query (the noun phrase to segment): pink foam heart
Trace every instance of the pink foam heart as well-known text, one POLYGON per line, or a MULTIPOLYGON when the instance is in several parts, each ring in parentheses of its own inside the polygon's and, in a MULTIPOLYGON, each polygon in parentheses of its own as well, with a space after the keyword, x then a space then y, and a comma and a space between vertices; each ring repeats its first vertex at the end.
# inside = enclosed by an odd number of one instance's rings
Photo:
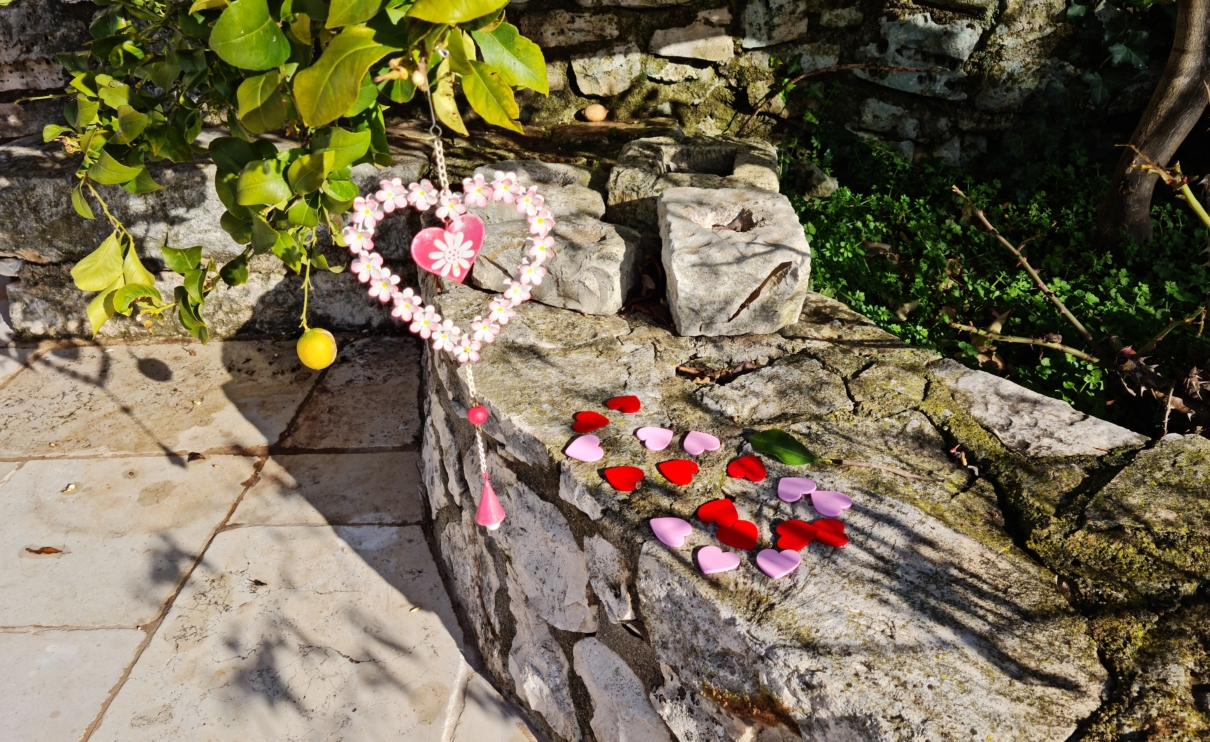
POLYGON ((697 456, 708 450, 712 451, 716 450, 721 446, 718 437, 697 431, 691 431, 686 436, 683 443, 684 450, 691 455, 697 456))
POLYGON ((813 493, 817 488, 816 483, 812 480, 807 478, 791 477, 784 477, 779 480, 777 493, 780 499, 788 503, 793 503, 798 501, 805 495, 813 493))
POLYGON ((673 435, 673 431, 658 427, 640 427, 634 434, 643 443, 648 450, 657 451, 664 450, 671 442, 673 435))
POLYGON ((815 510, 825 516, 833 518, 839 515, 842 511, 851 507, 852 503, 851 498, 839 492, 818 490, 811 493, 812 504, 815 510))
POLYGON ((801 565, 801 557, 798 551, 792 550, 786 550, 764 549, 757 554, 756 561, 759 568, 772 579, 777 579, 795 571, 801 565))
POLYGON ((697 554, 698 565, 703 574, 710 575, 735 570, 739 565, 741 560, 738 554, 723 551, 714 545, 702 548, 697 554))
POLYGON ((670 547, 677 548, 683 546, 685 539, 692 531, 692 526, 685 520, 674 517, 662 517, 649 520, 649 524, 658 540, 670 547))
POLYGON ((574 440, 564 449, 564 453, 569 457, 584 462, 594 462, 603 458, 604 454, 599 438, 593 435, 582 435, 574 440))
POLYGON ((485 229, 483 221, 475 215, 463 215, 460 222, 451 223, 445 227, 433 227, 422 230, 412 239, 411 254, 416 265, 426 271, 460 283, 466 279, 482 245, 485 229))

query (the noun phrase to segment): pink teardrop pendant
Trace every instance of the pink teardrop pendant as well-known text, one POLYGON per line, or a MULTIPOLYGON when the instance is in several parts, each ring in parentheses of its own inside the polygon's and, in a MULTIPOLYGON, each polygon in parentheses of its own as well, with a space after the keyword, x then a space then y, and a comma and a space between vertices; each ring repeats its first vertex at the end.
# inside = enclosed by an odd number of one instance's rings
POLYGON ((489 479, 484 475, 484 484, 479 505, 476 514, 476 523, 490 531, 497 530, 505 518, 505 512, 496 495, 489 479))

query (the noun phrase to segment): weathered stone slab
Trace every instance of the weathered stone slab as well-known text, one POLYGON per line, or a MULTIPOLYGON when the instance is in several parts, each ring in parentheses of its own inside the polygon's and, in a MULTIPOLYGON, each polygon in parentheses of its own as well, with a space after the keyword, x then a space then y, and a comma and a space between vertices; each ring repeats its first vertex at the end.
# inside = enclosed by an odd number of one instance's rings
MULTIPOLYGON (((606 223, 589 216, 577 215, 556 220, 553 236, 555 258, 543 264, 548 271, 541 285, 532 288, 533 299, 544 304, 596 315, 614 314, 620 310, 628 294, 638 280, 637 267, 640 256, 640 235, 631 229, 606 223)), ((482 249, 471 274, 471 285, 497 292, 504 290, 506 280, 514 280, 521 261, 526 257, 525 241, 530 235, 527 221, 515 220, 488 225, 482 249)))
POLYGON ((133 629, 105 629, 85 631, 65 631, 49 630, 15 633, 0 633, 0 656, 5 657, 6 671, 0 679, 0 720, 3 720, 5 738, 11 740, 79 740, 95 717, 126 669, 133 661, 138 647, 145 637, 144 632, 133 629))
POLYGON ((0 50, 0 91, 48 91, 63 87, 68 77, 55 57, 56 53, 82 48, 90 39, 85 20, 87 12, 70 12, 60 0, 44 0, 38 3, 26 2, 16 3, 0 8, 0 39, 5 40, 0 50))
POLYGON ((866 57, 873 61, 892 66, 921 68, 922 72, 893 72, 875 75, 859 71, 854 74, 872 82, 901 91, 951 100, 966 100, 967 94, 959 84, 967 77, 961 66, 971 57, 985 30, 983 24, 970 20, 954 20, 947 23, 936 23, 929 14, 914 14, 898 19, 881 18, 880 23, 883 39, 880 44, 870 44, 865 50, 866 57), (949 69, 941 72, 927 71, 936 68, 949 69))
POLYGON ((0 490, 0 558, 5 563, 0 572, 0 626, 138 627, 153 622, 239 496, 253 471, 254 459, 217 455, 191 462, 154 457, 28 461, 0 490))
MULTIPOLYGON (((587 187, 591 178, 591 171, 582 167, 558 163, 548 163, 537 160, 505 161, 480 167, 475 170, 475 175, 481 175, 490 182, 496 172, 512 172, 516 174, 518 184, 525 188, 537 186, 539 194, 543 196, 544 206, 556 219, 571 216, 586 216, 599 219, 605 212, 605 205, 601 194, 587 187)), ((488 207, 474 211, 489 225, 526 220, 526 214, 518 212, 515 205, 502 202, 489 201, 488 207)))
POLYGON ((414 444, 420 431, 418 404, 420 393, 419 364, 419 341, 410 337, 361 339, 343 348, 306 405, 299 413, 293 429, 281 445, 286 449, 340 449, 391 448, 414 444))
POLYGON ((637 46, 631 42, 607 49, 584 54, 573 55, 571 63, 580 92, 588 96, 601 96, 608 97, 617 95, 629 89, 634 81, 641 73, 641 55, 637 46))
POLYGON ((766 368, 742 376, 726 385, 706 385, 695 395, 706 408, 723 415, 735 422, 744 424, 767 423, 783 417, 804 415, 826 416, 839 411, 852 412, 853 404, 846 393, 845 384, 837 375, 826 371, 818 361, 808 357, 793 357, 766 368))
POLYGON ((590 723, 597 740, 613 739, 640 742, 671 742, 671 736, 647 698, 641 681, 619 656, 596 638, 588 638, 577 642, 573 650, 574 664, 577 673, 584 682, 594 706, 594 713, 590 723))
POLYGON ((29 358, 33 351, 27 348, 0 348, 0 385, 4 384, 8 380, 17 373, 24 368, 29 358))
POLYGON ((661 192, 657 206, 662 249, 662 262, 668 285, 668 304, 679 335, 737 335, 751 333, 769 334, 796 322, 801 313, 810 275, 810 247, 792 205, 785 196, 756 189, 725 189, 673 188, 661 192))
POLYGON ((329 454, 274 455, 265 464, 255 485, 246 493, 231 520, 232 525, 394 525, 420 522, 423 518, 423 506, 420 494, 419 454, 413 452, 364 454, 349 453, 329 454))
POLYGON ((131 345, 111 347, 69 346, 49 351, 0 389, 0 404, 6 412, 0 419, 0 458, 47 457, 117 453, 169 454, 223 448, 252 449, 277 441, 310 389, 317 374, 300 365, 291 342, 247 342, 131 345))
POLYGON ((651 53, 665 57, 698 59, 714 62, 721 62, 731 59, 734 55, 734 45, 732 37, 728 35, 725 28, 720 28, 701 19, 686 27, 656 30, 652 36, 649 47, 651 53))
POLYGON ((779 187, 777 153, 772 146, 764 142, 726 139, 722 138, 677 140, 670 137, 654 137, 634 141, 624 147, 610 175, 608 186, 608 213, 611 221, 628 225, 640 230, 651 230, 657 227, 656 202, 659 194, 672 187, 716 188, 741 188, 750 187, 777 192, 779 187))
POLYGON ((808 31, 808 12, 814 9, 811 4, 797 0, 748 0, 742 15, 743 26, 745 34, 742 40, 742 48, 761 48, 792 41, 805 37, 808 31))
POLYGON ((957 400, 961 401, 979 423, 993 432, 1008 449, 1030 457, 1053 456, 1100 456, 1119 448, 1142 446, 1147 438, 1128 430, 1077 411, 1067 404, 1026 389, 1006 379, 985 372, 968 369, 953 361, 943 360, 930 365, 931 372, 947 385, 957 400))
POLYGON ((522 18, 521 28, 526 37, 531 39, 544 48, 570 46, 593 41, 602 41, 617 38, 619 33, 617 16, 611 13, 571 13, 557 9, 547 13, 527 15, 522 18))
POLYGON ((135 742, 170 738, 223 740, 328 738, 442 740, 463 662, 459 652, 461 634, 420 527, 242 527, 218 535, 114 700, 92 739, 108 742, 135 742))
POLYGON ((464 706, 453 732, 452 742, 536 742, 536 738, 527 723, 500 695, 490 683, 476 672, 467 683, 464 698, 464 706))

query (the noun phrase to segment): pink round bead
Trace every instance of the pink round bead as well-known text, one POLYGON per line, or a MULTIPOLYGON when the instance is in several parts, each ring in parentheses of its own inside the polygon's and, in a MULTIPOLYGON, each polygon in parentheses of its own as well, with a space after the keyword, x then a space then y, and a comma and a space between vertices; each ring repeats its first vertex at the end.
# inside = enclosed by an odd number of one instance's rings
POLYGON ((488 419, 489 414, 487 409, 481 405, 473 407, 468 410, 467 418, 472 424, 477 426, 485 423, 488 419))

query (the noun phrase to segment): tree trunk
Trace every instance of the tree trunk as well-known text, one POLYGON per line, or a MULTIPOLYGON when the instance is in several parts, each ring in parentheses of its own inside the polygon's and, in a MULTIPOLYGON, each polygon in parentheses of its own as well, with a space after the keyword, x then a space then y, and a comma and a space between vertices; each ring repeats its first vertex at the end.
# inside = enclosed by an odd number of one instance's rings
MULTIPOLYGON (((1166 166, 1207 107, 1207 46, 1210 42, 1210 0, 1179 0, 1178 13, 1174 43, 1163 75, 1131 139, 1131 143, 1155 162, 1166 166)), ((1141 163, 1134 151, 1124 149, 1113 176, 1107 196, 1101 206, 1097 222, 1097 238, 1100 245, 1110 248, 1119 247, 1125 235, 1141 245, 1151 238, 1150 206, 1157 176, 1139 172, 1132 168, 1141 163)))

